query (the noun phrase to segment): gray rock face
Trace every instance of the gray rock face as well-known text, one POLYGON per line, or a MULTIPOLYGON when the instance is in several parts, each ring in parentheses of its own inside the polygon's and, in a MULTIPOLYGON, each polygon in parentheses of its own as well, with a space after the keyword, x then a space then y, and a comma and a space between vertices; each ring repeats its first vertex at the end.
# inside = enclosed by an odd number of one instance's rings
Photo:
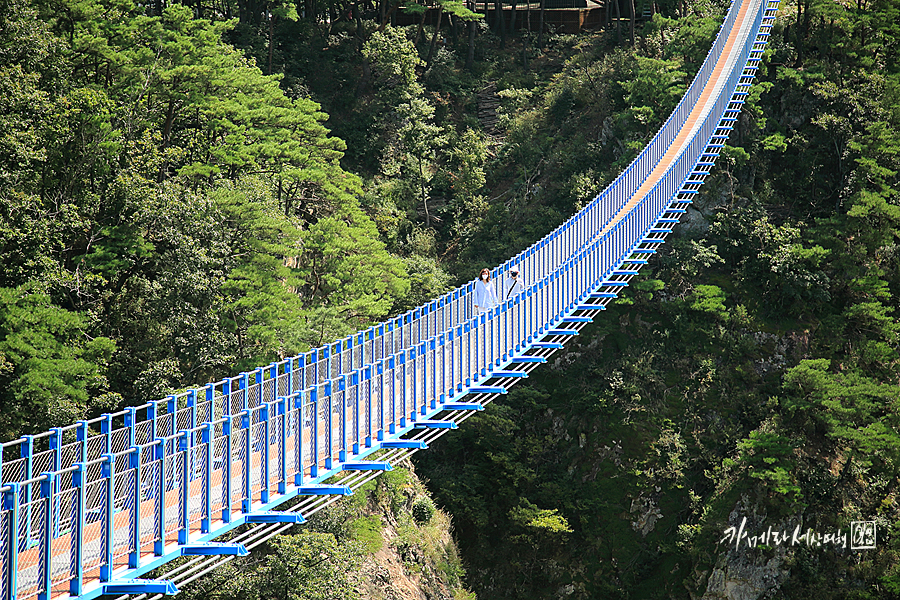
POLYGON ((701 600, 758 600, 769 597, 776 592, 788 577, 789 571, 782 568, 783 562, 783 557, 773 557, 763 561, 743 560, 750 556, 746 553, 740 557, 730 556, 725 560, 720 560, 707 581, 707 589, 701 600))
MULTIPOLYGON (((788 579, 791 571, 784 567, 787 548, 783 546, 774 548, 774 553, 744 547, 736 548, 734 544, 721 547, 724 553, 720 555, 715 567, 707 580, 707 588, 700 600, 760 600, 772 597, 788 579)), ((765 517, 758 514, 754 506, 750 505, 747 499, 743 497, 729 516, 729 526, 738 527, 746 516, 748 527, 752 530, 764 530, 765 517)), ((780 530, 791 530, 793 525, 786 522, 777 524, 780 530)))

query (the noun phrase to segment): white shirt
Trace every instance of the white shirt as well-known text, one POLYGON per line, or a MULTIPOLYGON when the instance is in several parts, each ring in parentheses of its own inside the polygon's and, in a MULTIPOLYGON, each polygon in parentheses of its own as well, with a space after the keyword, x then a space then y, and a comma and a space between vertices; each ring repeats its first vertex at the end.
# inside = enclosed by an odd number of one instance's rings
POLYGON ((474 296, 473 303, 479 312, 485 312, 490 309, 495 307, 498 303, 496 291, 493 284, 479 279, 474 286, 474 296))
POLYGON ((520 293, 524 291, 524 285, 519 277, 514 278, 510 276, 507 276, 503 283, 502 289, 504 293, 500 299, 501 303, 511 299, 520 293))

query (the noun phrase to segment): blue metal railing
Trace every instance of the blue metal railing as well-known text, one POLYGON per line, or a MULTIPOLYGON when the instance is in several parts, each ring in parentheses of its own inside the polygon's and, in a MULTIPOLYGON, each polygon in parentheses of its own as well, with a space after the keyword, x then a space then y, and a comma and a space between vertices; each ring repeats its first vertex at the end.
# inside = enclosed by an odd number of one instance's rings
POLYGON ((531 282, 524 291, 482 315, 471 314, 471 282, 400 316, 309 352, 151 403, 0 445, 0 600, 68 595, 92 598, 104 593, 172 592, 172 584, 135 579, 181 555, 240 553, 236 544, 213 544, 209 541, 244 523, 288 518, 270 510, 297 495, 340 493, 342 488, 322 483, 340 470, 389 468, 366 458, 418 427, 446 427, 453 423, 435 418, 442 413, 476 407, 459 399, 468 395, 486 402, 526 373, 516 366, 551 353, 602 309, 664 240, 707 175, 747 93, 777 10, 778 0, 749 0, 734 2, 705 61, 685 95, 653 140, 613 183, 574 216, 526 250, 492 270, 496 281, 516 264, 531 282))

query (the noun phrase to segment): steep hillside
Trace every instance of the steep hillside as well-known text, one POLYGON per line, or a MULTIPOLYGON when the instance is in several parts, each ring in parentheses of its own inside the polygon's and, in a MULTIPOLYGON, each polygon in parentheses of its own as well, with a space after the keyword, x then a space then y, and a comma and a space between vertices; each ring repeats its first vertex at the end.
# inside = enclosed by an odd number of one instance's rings
POLYGON ((306 524, 293 527, 288 534, 275 537, 246 558, 227 563, 202 580, 185 587, 181 592, 187 599, 230 600, 273 600, 287 598, 309 600, 474 600, 475 596, 466 591, 462 583, 465 572, 452 537, 451 518, 437 508, 408 460, 400 466, 361 487, 351 496, 337 501, 311 517, 306 524))
MULTIPOLYGON (((892 598, 900 593, 897 488, 900 471, 900 355, 898 351, 900 120, 895 36, 897 4, 889 2, 856 6, 785 3, 759 80, 715 170, 684 222, 627 293, 545 368, 419 460, 440 505, 453 514, 474 591, 490 598, 892 598), (875 548, 852 549, 851 531, 878 532, 875 548), (787 540, 760 535, 786 531, 787 540)), ((474 256, 506 256, 528 228, 506 225, 569 212, 614 175, 638 150, 679 96, 712 28, 703 17, 676 22, 657 18, 645 28, 636 52, 626 54, 587 40, 547 86, 505 90, 505 139, 492 172, 499 189, 521 189, 517 197, 492 206, 480 237, 469 246, 474 256)))

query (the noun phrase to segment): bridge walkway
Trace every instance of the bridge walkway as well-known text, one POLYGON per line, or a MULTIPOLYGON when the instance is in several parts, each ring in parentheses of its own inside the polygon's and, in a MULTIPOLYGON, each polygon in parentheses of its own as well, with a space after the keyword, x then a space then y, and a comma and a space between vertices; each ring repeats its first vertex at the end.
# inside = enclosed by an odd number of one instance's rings
POLYGON ((687 209, 725 143, 751 85, 777 11, 778 0, 735 0, 705 61, 685 95, 652 141, 617 179, 582 210, 528 249, 492 270, 497 281, 515 264, 530 278, 525 291, 482 315, 471 314, 472 282, 396 318, 304 354, 123 411, 0 445, 0 599, 95 598, 104 594, 164 595, 305 518, 456 426, 549 359, 605 309, 653 254, 687 209), (142 576, 162 567, 168 568, 167 579, 147 580, 142 576), (233 536, 236 527, 254 523, 248 531, 233 536), (184 555, 192 558, 174 567, 168 564, 184 555))

